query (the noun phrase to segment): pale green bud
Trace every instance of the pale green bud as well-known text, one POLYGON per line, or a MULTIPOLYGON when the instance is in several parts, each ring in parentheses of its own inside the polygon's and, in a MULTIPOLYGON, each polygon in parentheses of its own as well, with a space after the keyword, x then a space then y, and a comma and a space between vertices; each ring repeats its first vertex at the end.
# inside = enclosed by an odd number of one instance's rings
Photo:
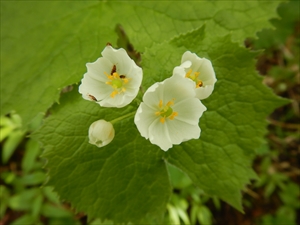
POLYGON ((115 131, 112 124, 111 123, 104 120, 99 120, 92 123, 89 128, 89 143, 90 143, 97 146, 98 147, 102 147, 110 143, 113 139, 115 135, 115 131))

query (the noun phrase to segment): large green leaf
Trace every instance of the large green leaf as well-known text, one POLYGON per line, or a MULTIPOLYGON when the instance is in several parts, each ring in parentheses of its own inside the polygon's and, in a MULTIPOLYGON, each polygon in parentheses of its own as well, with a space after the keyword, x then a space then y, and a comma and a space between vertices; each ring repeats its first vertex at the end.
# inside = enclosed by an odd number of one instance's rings
MULTIPOLYGON (((196 29, 205 24, 207 27, 206 31, 213 36, 217 36, 232 33, 232 40, 241 43, 248 37, 256 36, 256 32, 263 28, 270 27, 269 19, 276 16, 276 8, 280 2, 268 1, 241 1, 237 0, 227 1, 158 1, 154 3, 153 1, 133 1, 131 4, 136 6, 135 10, 136 14, 133 13, 131 17, 134 18, 129 24, 123 23, 131 39, 138 50, 143 51, 145 46, 148 47, 156 43, 160 43, 171 38, 175 35, 196 29)), ((124 12, 119 12, 121 16, 124 12)))
POLYGON ((53 103, 59 99, 59 93, 63 87, 79 82, 85 70, 84 63, 94 61, 99 56, 105 44, 109 42, 116 44, 117 36, 114 30, 117 23, 121 24, 124 28, 137 50, 142 51, 156 43, 160 43, 182 33, 185 33, 206 24, 208 33, 214 36, 232 33, 232 40, 242 43, 247 36, 254 36, 257 31, 270 26, 268 19, 275 16, 275 12, 278 2, 274 1, 174 1, 134 1, 130 2, 110 1, 101 2, 91 1, 77 1, 70 3, 62 1, 1 1, 1 113, 5 114, 15 109, 22 117, 25 125, 40 112, 45 112, 53 103))
POLYGON ((265 133, 266 117, 275 108, 288 101, 275 97, 273 93, 262 84, 262 79, 255 70, 254 54, 232 42, 230 36, 218 37, 213 38, 205 34, 204 29, 199 29, 184 36, 180 36, 169 43, 165 43, 154 46, 145 53, 143 59, 143 66, 145 75, 144 84, 146 86, 153 82, 161 80, 171 75, 175 64, 179 64, 182 54, 187 50, 192 50, 202 57, 208 58, 212 61, 218 80, 213 93, 209 98, 202 101, 207 109, 200 121, 202 132, 200 139, 187 142, 180 145, 167 152, 165 158, 172 164, 183 170, 198 186, 210 195, 215 195, 226 201, 242 211, 240 190, 256 176, 251 168, 251 160, 257 147, 263 143, 263 137, 265 133), (154 67, 157 73, 152 73, 154 67))
POLYGON ((54 107, 53 114, 46 122, 39 133, 34 135, 44 144, 45 150, 43 156, 48 159, 47 167, 49 171, 50 178, 49 185, 53 185, 61 198, 70 201, 77 210, 87 212, 90 217, 105 219, 112 219, 116 222, 130 222, 139 223, 147 216, 152 217, 162 216, 171 192, 166 166, 162 157, 163 152, 157 148, 153 148, 151 144, 140 136, 133 122, 133 115, 115 124, 116 135, 114 139, 109 145, 99 149, 95 146, 88 143, 88 128, 93 121, 103 118, 109 121, 123 116, 135 111, 134 104, 124 109, 105 109, 94 103, 83 100, 76 90, 63 96, 61 104, 54 107))
POLYGON ((99 13, 99 8, 101 5, 93 3, 75 2, 71 5, 66 2, 27 2, 20 2, 1 2, 1 98, 1 109, 3 114, 7 113, 12 110, 16 110, 22 117, 24 124, 26 124, 40 112, 44 112, 52 105, 54 101, 58 101, 60 92, 63 87, 78 82, 85 70, 85 63, 93 60, 100 55, 101 50, 107 41, 116 42, 116 33, 108 26, 101 26, 101 31, 92 24, 98 24, 102 17, 99 13))
POLYGON ((266 124, 265 118, 273 109, 286 102, 276 96, 262 84, 262 80, 255 71, 254 54, 232 42, 230 36, 218 37, 206 37, 204 27, 168 42, 155 45, 147 50, 143 56, 144 79, 143 84, 144 90, 154 82, 163 80, 171 75, 174 66, 179 65, 181 56, 188 48, 201 56, 211 59, 217 75, 218 80, 213 95, 203 102, 208 108, 200 122, 202 133, 200 139, 186 142, 169 150, 165 153, 140 136, 131 118, 122 120, 115 124, 116 136, 112 143, 105 147, 100 149, 88 144, 87 131, 90 124, 98 119, 114 120, 135 111, 137 107, 135 102, 124 109, 117 109, 102 108, 92 102, 85 101, 74 91, 63 98, 61 104, 55 107, 52 115, 35 135, 44 145, 46 150, 43 156, 47 158, 50 178, 50 183, 61 196, 69 201, 79 210, 87 212, 89 216, 105 219, 111 219, 117 222, 141 222, 148 212, 157 217, 162 212, 170 194, 170 186, 163 159, 183 170, 199 187, 209 194, 217 196, 242 211, 240 191, 255 175, 251 168, 251 162, 254 151, 262 142, 266 124))

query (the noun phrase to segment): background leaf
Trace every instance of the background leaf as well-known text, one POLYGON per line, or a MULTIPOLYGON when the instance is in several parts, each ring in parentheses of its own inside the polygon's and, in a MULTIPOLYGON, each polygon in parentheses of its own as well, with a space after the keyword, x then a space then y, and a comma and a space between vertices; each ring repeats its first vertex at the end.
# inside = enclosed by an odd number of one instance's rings
POLYGON ((278 2, 274 1, 231 1, 227 2, 217 1, 169 1, 145 2, 141 1, 125 2, 107 1, 103 2, 87 1, 76 1, 71 5, 66 2, 58 1, 34 2, 36 1, 17 2, 1 1, 1 82, 6 85, 1 85, 1 105, 2 115, 14 110, 22 117, 25 126, 40 112, 45 112, 53 103, 59 99, 59 94, 63 87, 79 82, 86 70, 84 64, 96 60, 107 42, 116 45, 117 36, 114 30, 117 24, 121 24, 124 28, 133 44, 138 51, 142 51, 156 43, 160 43, 175 36, 198 28, 206 24, 208 33, 213 36, 226 34, 230 32, 233 40, 242 43, 246 37, 254 36, 257 31, 271 26, 267 19, 276 16, 275 12, 278 2))
POLYGON ((161 80, 171 75, 173 67, 180 64, 181 55, 187 49, 194 49, 197 54, 211 59, 217 75, 218 80, 213 96, 202 102, 207 106, 208 110, 201 119, 200 125, 202 132, 200 139, 187 142, 177 146, 165 153, 139 135, 131 118, 115 124, 116 136, 112 143, 105 147, 100 149, 88 144, 87 130, 90 124, 94 121, 101 118, 109 121, 136 110, 137 106, 135 102, 124 109, 117 109, 101 108, 96 104, 82 100, 76 89, 63 97, 61 104, 54 108, 53 114, 35 136, 44 144, 46 150, 43 156, 47 158, 50 178, 50 185, 53 185, 62 198, 72 202, 73 206, 88 213, 92 217, 99 217, 103 219, 111 219, 117 222, 126 221, 136 222, 142 221, 147 212, 157 213, 162 212, 170 195, 170 187, 163 158, 181 169, 202 189, 209 194, 217 196, 231 204, 242 211, 240 200, 241 196, 240 192, 251 179, 256 177, 251 168, 251 162, 254 151, 263 141, 262 137, 265 131, 265 123, 264 119, 271 109, 286 102, 274 96, 262 83, 254 69, 254 54, 232 42, 229 36, 213 38, 206 38, 203 28, 168 42, 148 49, 143 56, 144 79, 143 84, 144 88, 156 81, 161 80), (157 71, 153 74, 153 67, 157 71), (198 45, 199 40, 202 44, 198 45), (150 202, 149 197, 153 198, 150 202))
POLYGON ((240 192, 250 180, 256 177, 251 168, 251 160, 254 155, 254 150, 262 144, 266 123, 265 118, 274 108, 288 102, 277 97, 262 84, 262 78, 258 77, 253 58, 255 54, 231 42, 230 36, 212 38, 204 33, 205 29, 203 28, 175 39, 169 44, 165 43, 154 46, 146 51, 143 58, 144 77, 144 86, 171 76, 173 67, 180 64, 181 56, 185 51, 191 49, 201 57, 205 57, 211 60, 218 80, 213 93, 209 98, 202 101, 207 109, 200 121, 202 132, 200 139, 189 141, 175 147, 166 153, 166 157, 169 162, 183 170, 198 186, 210 195, 215 195, 226 201, 238 209, 242 211, 240 200, 241 196, 240 192), (154 67, 157 73, 152 73, 154 67))
POLYGON ((95 103, 84 101, 76 89, 62 97, 61 104, 54 108, 53 116, 48 119, 39 132, 34 136, 44 143, 46 150, 42 157, 47 157, 50 178, 49 185, 53 185, 61 198, 70 201, 77 210, 87 212, 91 218, 112 219, 116 222, 129 222, 138 223, 147 215, 151 217, 163 214, 171 192, 166 166, 162 158, 162 151, 155 147, 140 136, 133 122, 133 117, 115 124, 116 135, 114 140, 109 145, 102 148, 89 144, 87 134, 90 124, 94 121, 102 118, 108 121, 117 118, 135 110, 134 104, 124 109, 104 109, 95 103))

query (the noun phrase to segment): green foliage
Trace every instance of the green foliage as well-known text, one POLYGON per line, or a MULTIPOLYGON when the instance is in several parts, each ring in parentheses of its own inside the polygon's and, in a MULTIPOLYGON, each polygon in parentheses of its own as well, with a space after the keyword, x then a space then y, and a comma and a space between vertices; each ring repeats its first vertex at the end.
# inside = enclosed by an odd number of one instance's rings
POLYGON ((168 181, 166 169, 162 157, 188 174, 195 184, 209 194, 218 196, 241 210, 240 199, 240 191, 249 180, 255 177, 251 169, 251 159, 254 149, 258 147, 262 141, 261 137, 265 132, 265 124, 264 119, 271 109, 283 103, 282 99, 276 99, 268 89, 264 88, 254 69, 253 54, 231 42, 230 37, 212 38, 205 38, 204 29, 200 29, 175 39, 168 44, 155 45, 147 50, 143 56, 144 79, 142 86, 146 87, 155 81, 161 80, 171 75, 173 66, 179 63, 182 53, 187 49, 192 49, 199 54, 203 53, 213 61, 218 80, 215 92, 209 99, 203 102, 209 109, 202 118, 200 125, 204 132, 199 140, 190 141, 172 149, 165 154, 160 150, 138 135, 132 119, 127 119, 115 124, 116 137, 111 144, 100 149, 88 144, 87 133, 89 125, 94 121, 101 118, 109 121, 130 113, 138 107, 135 102, 124 109, 117 109, 101 108, 96 104, 82 100, 76 89, 62 97, 61 104, 56 106, 52 111, 52 115, 35 135, 44 145, 46 149, 43 155, 48 159, 47 167, 50 168, 50 185, 53 185, 62 198, 72 202, 73 207, 81 211, 86 211, 91 217, 108 218, 120 223, 129 220, 136 223, 142 220, 147 212, 151 215, 159 215, 163 210, 169 198, 171 186, 168 181), (156 68, 159 72, 152 74, 150 68, 156 68), (81 177, 81 185, 78 185, 78 177, 81 177), (227 54, 230 49, 233 53, 227 54), (203 45, 198 45, 199 40, 203 45), (226 127, 226 132, 221 131, 226 127), (244 79, 238 79, 239 75, 244 79), (218 140, 214 138, 217 134, 218 140))
POLYGON ((144 53, 144 70, 145 74, 144 85, 148 85, 147 73, 150 74, 151 68, 155 67, 158 72, 150 77, 150 83, 161 80, 172 73, 172 66, 178 62, 182 53, 188 49, 193 49, 196 53, 212 60, 218 79, 214 92, 208 99, 203 101, 208 110, 200 120, 200 126, 203 131, 199 140, 195 140, 184 143, 167 152, 167 160, 181 169, 188 174, 195 184, 209 194, 218 196, 241 210, 240 205, 240 191, 251 178, 255 178, 250 166, 250 159, 253 154, 253 149, 257 148, 264 141, 260 138, 265 132, 264 127, 266 123, 263 121, 269 110, 273 108, 275 103, 278 107, 283 101, 279 99, 275 100, 271 92, 261 85, 261 80, 254 70, 253 54, 231 42, 230 37, 214 38, 204 36, 204 28, 175 39, 169 45, 165 44, 155 46, 144 53))
POLYGON ((299 111, 297 107, 297 85, 299 85, 299 47, 300 41, 299 30, 300 20, 299 1, 291 1, 287 3, 282 3, 278 8, 278 13, 281 18, 280 20, 275 19, 271 20, 275 27, 275 30, 264 30, 258 34, 259 39, 253 42, 254 48, 267 48, 261 58, 266 62, 259 63, 266 67, 270 66, 270 62, 274 65, 266 71, 265 83, 269 85, 278 95, 284 96, 290 98, 291 102, 288 106, 282 107, 270 116, 270 122, 268 138, 268 144, 259 149, 258 153, 262 159, 259 168, 259 179, 255 186, 263 189, 265 201, 268 202, 275 211, 268 213, 261 217, 258 223, 265 225, 279 225, 284 224, 289 225, 293 225, 297 224, 297 211, 300 207, 299 200, 299 183, 292 178, 298 176, 296 168, 298 168, 297 160, 294 159, 297 154, 297 150, 299 135, 299 111))
MULTIPOLYGON (((261 145, 266 126, 265 117, 275 108, 287 102, 276 97, 264 86, 254 69, 255 63, 253 59, 257 54, 244 49, 241 45, 246 37, 255 35, 257 31, 270 26, 268 19, 275 16, 275 8, 279 2, 249 1, 210 1, 172 2, 168 1, 156 2, 107 2, 74 2, 71 8, 67 2, 1 2, 2 9, 1 21, 3 25, 1 37, 3 47, 1 51, 4 66, 1 70, 1 79, 6 85, 1 90, 3 115, 15 109, 21 116, 26 125, 40 112, 45 113, 52 103, 59 100, 51 109, 51 114, 40 129, 33 137, 44 145, 45 151, 43 155, 47 160, 47 168, 49 172, 49 185, 53 186, 63 200, 69 201, 76 210, 86 212, 90 218, 99 218, 103 221, 112 220, 116 223, 161 223, 166 204, 173 222, 211 223, 211 212, 196 198, 191 219, 186 215, 187 203, 181 198, 173 196, 170 204, 172 186, 169 179, 169 173, 166 162, 175 166, 188 175, 187 185, 191 181, 207 194, 221 198, 242 212, 240 192, 250 180, 256 177, 251 168, 251 162, 255 149, 261 145), (200 139, 187 142, 177 146, 165 153, 140 136, 131 117, 138 107, 137 101, 122 109, 100 108, 97 104, 82 100, 75 84, 72 91, 59 97, 59 93, 63 87, 79 82, 85 72, 84 63, 96 60, 106 42, 117 43, 117 34, 114 30, 117 23, 122 25, 135 49, 142 53, 142 63, 144 74, 142 89, 144 91, 156 81, 160 81, 172 75, 173 68, 180 64, 180 59, 183 52, 189 50, 212 61, 218 80, 213 95, 203 102, 208 108, 200 122, 202 133, 200 139), (99 119, 111 120, 120 119, 115 125, 116 137, 109 145, 100 149, 88 143, 87 133, 90 124, 99 119), (23 19, 13 16, 21 13, 27 16, 23 19), (125 114, 129 117, 121 120, 125 114)), ((30 199, 22 199, 23 195, 17 195, 11 203, 9 207, 18 207, 19 198, 23 201, 34 201, 33 208, 22 210, 31 210, 31 215, 26 215, 19 220, 27 222, 40 213, 45 216, 69 218, 69 214, 57 210, 48 204, 41 204, 41 200, 44 196, 50 199, 49 194, 32 191, 30 199)), ((38 185, 45 179, 42 172, 34 170, 33 160, 38 154, 36 143, 30 141, 26 146, 34 151, 26 152, 22 166, 30 174, 16 180, 16 175, 9 174, 3 178, 22 185, 38 185)))
MULTIPOLYGON (((197 187, 193 185, 189 177, 177 168, 167 163, 172 185, 175 190, 167 206, 167 210, 168 214, 166 224, 190 224, 194 225, 198 223, 204 225, 208 225, 212 224, 212 214, 209 208, 205 204, 210 198, 201 190, 197 187), (187 213, 189 209, 190 213, 187 213)), ((214 197, 215 206, 218 207, 219 201, 218 199, 214 197)))
POLYGON ((262 48, 269 48, 278 45, 283 45, 289 35, 293 34, 294 30, 296 26, 300 21, 300 13, 299 15, 300 2, 297 0, 293 0, 286 3, 282 3, 278 9, 278 14, 281 18, 272 19, 271 21, 275 28, 271 29, 265 29, 257 34, 258 38, 258 39, 254 41, 254 46, 259 49, 262 48))
POLYGON ((9 191, 7 187, 3 185, 0 185, 0 197, 1 201, 0 208, 0 218, 3 218, 9 201, 9 191))
POLYGON ((242 43, 246 37, 254 36, 257 31, 270 26, 268 19, 276 16, 275 12, 278 2, 250 1, 245 2, 237 1, 226 2, 220 1, 192 1, 187 3, 179 0, 174 3, 170 1, 154 2, 135 1, 131 2, 121 2, 107 1, 103 2, 85 1, 76 1, 71 6, 66 2, 57 1, 47 2, 19 2, 1 1, 1 82, 5 84, 1 88, 1 114, 5 114, 14 109, 21 116, 25 125, 29 123, 39 112, 44 113, 53 103, 59 99, 59 93, 65 86, 79 82, 85 70, 84 63, 93 61, 100 56, 100 52, 108 41, 116 45, 117 35, 114 30, 116 25, 121 23, 137 50, 143 52, 146 48, 170 39, 179 34, 185 33, 207 24, 207 32, 212 36, 226 35, 231 32, 233 40, 242 43))
POLYGON ((39 144, 31 139, 29 139, 26 143, 25 152, 24 156, 22 160, 22 169, 24 172, 28 172, 35 168, 36 162, 36 158, 39 156, 40 152, 40 148, 39 144))
MULTIPOLYGON (((69 221, 69 224, 75 224, 72 212, 62 207, 57 194, 53 192, 51 187, 40 187, 45 181, 45 173, 42 169, 43 162, 38 157, 41 153, 40 145, 35 141, 31 139, 24 139, 24 135, 29 131, 22 131, 22 137, 19 141, 14 143, 14 155, 20 155, 24 153, 24 157, 18 162, 22 165, 17 165, 12 158, 6 161, 7 166, 3 165, 1 168, 1 182, 5 185, 0 185, 0 196, 1 202, 0 215, 1 219, 4 218, 5 213, 10 211, 19 212, 23 212, 22 216, 15 219, 10 223, 15 225, 32 224, 36 225, 43 224, 41 219, 46 217, 49 224, 67 224, 63 221, 69 221), (23 146, 18 142, 25 142, 26 142, 24 151, 23 146)), ((8 117, 2 117, 1 120, 6 122, 3 128, 4 130, 8 125, 14 128, 7 134, 5 139, 1 142, 5 147, 6 144, 14 134, 14 129, 20 129, 21 125, 20 117, 16 114, 13 114, 8 117), (17 120, 17 127, 15 121, 17 120)), ((41 123, 41 118, 36 118, 29 127, 32 128, 36 127, 36 124, 41 123)), ((8 214, 7 218, 11 219, 8 214)))
POLYGON ((284 173, 277 171, 276 166, 273 161, 278 161, 278 152, 270 149, 267 153, 263 154, 264 157, 261 163, 260 168, 260 175, 258 180, 255 185, 257 187, 264 187, 264 197, 269 200, 273 194, 274 195, 277 193, 282 203, 280 207, 276 211, 274 215, 270 214, 264 215, 261 219, 261 223, 264 225, 269 225, 273 224, 278 225, 284 224, 291 225, 296 225, 296 210, 300 208, 300 204, 298 200, 300 196, 299 189, 299 185, 295 183, 284 173))
POLYGON ((53 114, 35 136, 44 143, 46 150, 42 156, 48 159, 51 176, 49 183, 53 185, 62 198, 72 202, 73 206, 80 211, 88 211, 91 218, 111 219, 120 222, 129 215, 132 222, 140 221, 146 214, 155 215, 163 214, 171 191, 166 168, 162 156, 163 152, 140 136, 131 118, 114 125, 116 132, 116 138, 107 146, 100 149, 88 143, 87 133, 90 124, 99 118, 103 118, 109 121, 127 114, 137 109, 133 105, 120 109, 99 108, 97 104, 82 100, 76 89, 64 95, 61 100, 61 104, 53 109, 53 114))
POLYGON ((290 225, 296 225, 296 217, 297 215, 296 210, 300 208, 300 204, 298 200, 300 196, 299 190, 299 186, 293 182, 289 182, 284 186, 283 190, 279 192, 280 199, 283 203, 281 207, 276 211, 275 215, 271 215, 269 214, 262 217, 262 224, 265 225, 279 225, 283 224, 290 225))
POLYGON ((272 168, 272 165, 271 158, 267 157, 262 161, 261 168, 261 175, 259 180, 256 184, 257 187, 260 187, 265 185, 265 192, 264 194, 266 198, 270 197, 271 194, 275 191, 276 187, 283 189, 285 186, 284 182, 288 180, 288 177, 285 175, 277 172, 273 166, 272 168))
POLYGON ((6 140, 3 146, 3 149, 1 149, 2 155, 2 162, 3 164, 7 163, 7 162, 13 154, 17 147, 20 143, 22 140, 24 136, 24 132, 21 127, 22 125, 21 119, 19 115, 12 113, 10 119, 9 117, 1 116, 0 119, 0 142, 2 142, 5 138, 6 140))

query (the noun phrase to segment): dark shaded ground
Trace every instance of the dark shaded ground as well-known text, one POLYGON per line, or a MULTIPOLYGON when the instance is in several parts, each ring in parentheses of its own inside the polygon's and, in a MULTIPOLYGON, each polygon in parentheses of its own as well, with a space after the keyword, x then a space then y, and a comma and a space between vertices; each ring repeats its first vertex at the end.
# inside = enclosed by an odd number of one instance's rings
MULTIPOLYGON (((277 109, 268 118, 269 123, 268 132, 266 136, 268 152, 257 156, 253 165, 256 172, 260 175, 265 172, 271 177, 275 174, 282 174, 282 183, 286 184, 292 182, 298 185, 298 199, 300 191, 300 181, 299 177, 300 173, 299 167, 300 163, 300 132, 300 116, 299 112, 300 90, 299 55, 299 45, 300 23, 295 26, 294 34, 288 37, 283 45, 268 49, 258 58, 257 65, 257 69, 264 78, 264 83, 270 87, 278 95, 291 100, 291 103, 277 109), (271 162, 265 170, 262 165, 267 158, 271 162)), ((243 225, 266 224, 276 224, 280 225, 295 224, 300 224, 300 210, 299 208, 294 212, 298 215, 293 223, 287 218, 278 219, 276 213, 280 208, 286 204, 279 196, 281 189, 279 184, 268 198, 264 196, 268 185, 258 187, 252 184, 243 195, 244 206, 245 214, 240 213, 225 203, 222 203, 221 210, 217 210, 211 202, 208 203, 213 212, 214 224, 219 225, 243 225), (273 216, 274 219, 268 223, 261 218, 266 215, 273 216)), ((247 47, 252 48, 251 42, 246 42, 247 47)), ((294 201, 298 201, 296 197, 294 201)))

